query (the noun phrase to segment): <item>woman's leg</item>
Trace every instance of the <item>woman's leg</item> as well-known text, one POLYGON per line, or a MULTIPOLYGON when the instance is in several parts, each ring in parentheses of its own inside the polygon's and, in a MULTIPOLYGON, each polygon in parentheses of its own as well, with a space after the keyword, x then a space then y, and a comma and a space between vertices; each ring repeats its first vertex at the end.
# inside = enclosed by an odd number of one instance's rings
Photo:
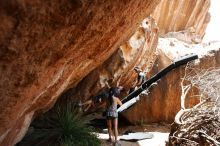
POLYGON ((115 142, 117 141, 118 133, 118 118, 114 118, 116 119, 113 119, 113 124, 114 130, 115 142))
POLYGON ((112 120, 108 119, 107 120, 107 124, 109 136, 109 140, 112 141, 112 120))

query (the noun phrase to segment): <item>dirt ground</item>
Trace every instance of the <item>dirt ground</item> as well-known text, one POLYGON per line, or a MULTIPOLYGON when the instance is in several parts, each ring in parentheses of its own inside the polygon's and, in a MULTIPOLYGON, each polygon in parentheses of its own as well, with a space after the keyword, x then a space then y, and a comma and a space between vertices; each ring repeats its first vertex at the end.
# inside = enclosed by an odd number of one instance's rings
MULTIPOLYGON (((157 132, 153 135, 155 135, 152 139, 148 139, 152 142, 149 143, 149 145, 147 144, 146 146, 163 146, 161 144, 157 145, 159 144, 151 144, 154 143, 153 141, 155 141, 157 143, 158 143, 158 139, 156 135, 156 133, 168 133, 170 132, 170 128, 168 127, 171 127, 167 124, 148 124, 150 125, 145 125, 139 126, 141 125, 133 126, 128 126, 120 127, 119 130, 119 135, 121 135, 125 132, 127 131, 138 132, 157 132)), ((138 142, 134 142, 124 141, 120 140, 119 143, 120 141, 121 146, 140 146, 138 142)), ((101 139, 102 145, 103 146, 113 146, 113 144, 109 142, 105 139, 101 139)), ((160 142, 162 143, 165 141, 160 142)), ((147 143, 149 142, 144 142, 147 143)))
MULTIPOLYGON (((140 145, 136 142, 132 142, 120 141, 121 146, 138 146, 140 145)), ((106 140, 101 140, 101 145, 104 146, 114 146, 114 145, 106 140)))
MULTIPOLYGON (((133 132, 151 132, 149 133, 155 132, 155 138, 154 136, 149 143, 153 143, 154 139, 157 143, 158 142, 158 138, 160 139, 160 135, 159 136, 157 135, 156 137, 156 134, 161 133, 169 133, 170 131, 170 126, 169 124, 161 123, 146 124, 138 125, 120 125, 120 122, 119 125, 119 129, 118 127, 119 132, 119 136, 124 134, 124 133, 128 131, 133 132)), ((105 119, 99 114, 93 114, 88 116, 87 118, 91 119, 95 119, 97 120, 92 122, 95 123, 96 126, 94 127, 97 131, 99 133, 103 133, 108 134, 105 132, 103 132, 103 129, 107 128, 105 124, 102 123, 105 123, 105 119)), ((124 141, 120 140, 119 143, 120 141, 121 146, 140 146, 138 142, 134 142, 124 141)), ((100 138, 101 140, 101 145, 104 146, 113 146, 113 144, 107 141, 107 137, 109 136, 105 135, 108 136, 104 138, 100 138)), ((153 145, 152 144, 148 145, 148 141, 146 145, 145 143, 144 146, 164 146, 159 144, 153 145)))

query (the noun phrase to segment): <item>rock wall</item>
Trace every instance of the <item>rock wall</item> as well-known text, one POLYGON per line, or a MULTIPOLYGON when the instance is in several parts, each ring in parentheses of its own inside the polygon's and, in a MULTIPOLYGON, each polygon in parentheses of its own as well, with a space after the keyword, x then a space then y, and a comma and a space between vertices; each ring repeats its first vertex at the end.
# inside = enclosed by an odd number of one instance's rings
MULTIPOLYGON (((128 110, 121 115, 131 123, 136 124, 140 124, 156 122, 165 122, 172 123, 176 114, 180 109, 181 84, 181 80, 184 76, 185 72, 185 66, 180 66, 182 67, 177 68, 170 72, 154 85, 149 88, 148 95, 144 94, 141 95, 141 100, 138 102, 128 110)), ((158 72, 163 68, 169 65, 177 56, 180 58, 181 54, 174 56, 169 53, 173 52, 168 52, 164 50, 172 50, 174 52, 180 48, 184 51, 192 51, 193 50, 199 54, 200 59, 196 61, 192 67, 200 69, 220 68, 220 43, 213 43, 200 45, 195 45, 193 46, 177 40, 175 39, 163 38, 163 41, 159 41, 158 52, 158 57, 150 73, 151 76, 158 72), (199 50, 202 53, 198 53, 199 50)), ((198 90, 194 88, 190 90, 190 91, 186 98, 186 107, 191 107, 197 103, 198 103, 199 99, 194 96, 198 94, 198 90)))
POLYGON ((41 0, 33 0, 35 1, 24 0, 20 1, 16 0, 0 0, 0 18, 2 21, 0 24, 0 115, 0 146, 11 146, 18 142, 23 136, 33 116, 38 112, 48 110, 55 102, 57 98, 61 93, 69 88, 74 86, 95 68, 108 59, 117 49, 122 44, 130 37, 144 18, 149 15, 160 0, 132 0, 128 1, 124 0, 91 1, 71 0, 62 0, 64 1, 52 0, 47 1, 41 0))
MULTIPOLYGON (((146 71, 148 76, 156 73, 161 69, 169 64, 173 60, 160 51, 158 56, 155 49, 158 41, 152 41, 148 44, 148 37, 151 38, 156 31, 158 34, 158 29, 150 28, 150 31, 145 28, 145 33, 142 32, 147 20, 148 24, 148 27, 154 25, 158 25, 159 29, 160 35, 164 37, 169 37, 176 38, 182 41, 177 43, 183 44, 184 42, 191 43, 200 43, 205 32, 205 29, 209 21, 210 16, 209 15, 208 10, 210 6, 210 0, 191 1, 189 0, 184 1, 162 0, 151 15, 154 18, 148 17, 142 24, 142 25, 130 39, 130 40, 120 47, 118 51, 113 54, 105 63, 92 72, 78 84, 77 88, 74 88, 69 91, 69 96, 76 100, 81 99, 83 102, 93 95, 97 94, 100 89, 106 88, 106 82, 111 86, 115 86, 120 77, 121 77, 119 84, 126 88, 126 92, 122 93, 122 97, 127 95, 128 91, 136 77, 133 71, 134 66, 139 66, 146 71), (142 38, 150 47, 145 48, 142 38), (149 19, 153 20, 155 17, 156 24, 152 24, 153 21, 149 21, 149 19), (152 67, 153 63, 160 66, 156 66, 152 67), (149 34, 145 38, 144 34, 149 34), (137 45, 142 47, 134 47, 137 45), (148 33, 149 32, 155 32, 153 33, 148 33)), ((180 90, 179 86, 180 78, 183 74, 183 70, 173 71, 170 76, 166 77, 162 81, 161 85, 150 90, 151 91, 149 95, 150 101, 139 102, 134 110, 128 110, 128 112, 122 115, 132 123, 137 123, 141 121, 145 122, 168 121, 168 122, 172 121, 176 113, 179 109, 179 106, 173 107, 174 104, 179 105, 180 90), (140 114, 134 114, 136 115, 131 117, 129 113, 135 113, 143 112, 140 114), (161 111, 165 111, 165 116, 161 116, 161 111), (155 96, 161 97, 156 99, 155 96), (143 111, 143 108, 148 109, 143 111), (152 107, 159 107, 155 109, 152 107), (171 99, 168 97, 174 97, 171 99)), ((193 99, 189 98, 188 105, 190 106, 196 103, 198 99, 193 99)), ((192 91, 191 95, 195 94, 196 91, 192 91)))
MULTIPOLYGON (((141 21, 152 13, 159 26, 161 33, 186 29, 202 37, 209 18, 207 11, 209 6, 209 0, 193 1, 168 1, 164 0, 159 4, 160 0, 132 0, 128 1, 124 0, 108 0, 104 2, 96 0, 90 1, 74 0, 52 1, 36 0, 32 1, 26 0, 0 0, 0 17, 2 21, 0 24, 0 128, 0 146, 11 146, 18 142, 24 135, 31 121, 36 114, 44 112, 51 108, 61 94, 67 91, 71 91, 73 99, 80 99, 84 100, 88 99, 90 95, 96 94, 99 90, 105 87, 107 82, 112 86, 116 84, 117 80, 122 76, 119 84, 128 89, 136 77, 132 70, 133 66, 139 66, 147 72, 157 70, 152 67, 156 60, 155 49, 157 45, 158 33, 158 29, 152 18, 149 17, 143 21, 142 26, 138 27, 141 21), (174 9, 175 15, 171 15, 174 9)), ((135 117, 137 121, 140 117, 135 117)), ((160 101, 154 101, 156 104, 160 101)))
POLYGON ((180 31, 188 29, 193 33, 200 36, 201 37, 203 37, 205 33, 205 30, 210 19, 210 15, 208 12, 210 5, 210 0, 183 0, 179 1, 175 0, 162 0, 158 6, 156 8, 152 14, 152 17, 155 19, 160 30, 160 33, 163 34, 170 32, 180 31))
MULTIPOLYGON (((90 94, 94 95, 102 88, 107 88, 104 82, 108 82, 111 86, 115 86, 118 79, 122 76, 119 84, 124 86, 128 90, 134 80, 135 76, 134 72, 131 70, 135 66, 139 66, 145 70, 149 70, 152 64, 155 60, 155 48, 157 46, 147 48, 150 50, 151 54, 147 53, 143 56, 143 49, 139 50, 133 46, 130 45, 135 44, 141 43, 141 39, 136 39, 135 36, 140 33, 142 26, 130 40, 129 42, 121 46, 118 52, 113 54, 103 65, 96 69, 81 82, 77 87, 77 89, 72 89, 70 96, 75 96, 82 99, 82 102, 92 95, 90 94), (134 43, 128 43, 135 39, 134 43), (118 63, 120 59, 122 62, 118 63), (141 61, 141 64, 137 63, 141 61), (154 59, 149 59, 153 57, 154 59), (150 62, 146 60, 151 60, 150 62), (133 52, 136 51, 136 54, 133 52)), ((205 29, 209 21, 210 16, 209 15, 208 10, 210 6, 210 0, 190 1, 191 0, 183 1, 174 1, 162 0, 151 15, 155 18, 159 28, 161 34, 169 33, 162 36, 169 37, 173 37, 188 43, 198 43, 202 41, 202 38, 205 32, 205 29), (173 32, 177 30, 179 32, 173 32)), ((148 34, 148 30, 145 30, 145 34, 148 34)), ((147 36, 151 39, 151 33, 147 36)), ((145 38, 146 43, 148 38, 145 38)), ((152 29, 151 32, 156 31, 152 29)), ((151 26, 150 22, 148 26, 151 26)), ((152 19, 151 17, 147 19, 152 19)))
POLYGON ((149 70, 152 66, 156 58, 155 51, 156 53, 156 48, 158 41, 158 29, 153 19, 149 17, 144 20, 141 25, 137 30, 131 37, 131 38, 119 47, 115 53, 113 53, 111 57, 85 77, 77 86, 76 88, 71 88, 60 97, 63 98, 70 98, 75 101, 81 100, 83 102, 87 100, 92 96, 95 96, 100 91, 113 86, 117 86, 122 85, 128 91, 136 77, 136 73, 134 73, 133 68, 138 65, 141 68, 145 68, 149 70))
MULTIPOLYGON (((101 90, 107 88, 107 84, 110 86, 122 85, 126 91, 121 96, 121 98, 127 95, 128 91, 136 77, 136 75, 133 71, 134 66, 138 66, 145 70, 148 76, 158 72, 161 68, 166 66, 170 63, 172 59, 167 58, 166 55, 160 52, 158 56, 156 51, 158 35, 158 27, 153 18, 154 17, 160 28, 159 29, 160 34, 164 37, 171 37, 176 38, 184 42, 191 43, 197 43, 201 42, 206 27, 209 19, 208 9, 210 5, 210 1, 206 0, 200 1, 193 1, 191 6, 191 1, 172 1, 162 0, 152 14, 152 16, 145 19, 130 40, 120 46, 116 52, 106 61, 101 65, 95 69, 82 80, 76 87, 71 88, 60 97, 62 98, 66 97, 76 101, 80 100, 83 102, 87 100, 92 96, 94 96, 101 90), (154 64, 161 64, 160 67, 152 66, 154 64), (179 32, 172 32, 177 31, 179 32)), ((180 107, 172 107, 171 104, 167 107, 162 108, 166 113, 166 118, 162 117, 159 110, 155 110, 151 109, 151 113, 143 112, 140 117, 139 113, 134 117, 124 114, 123 116, 128 119, 132 123, 136 123, 142 121, 146 122, 163 121, 171 121, 180 107), (149 120, 141 120, 145 117, 153 117, 149 120)), ((151 104, 154 103, 154 105, 160 107, 158 104, 162 104, 167 97, 171 96, 180 97, 179 86, 178 81, 174 84, 169 85, 169 90, 174 87, 176 92, 169 91, 165 95, 162 91, 156 94, 162 98, 154 98, 154 95, 149 95, 153 100, 147 104, 151 104)), ((168 84, 169 80, 179 80, 183 72, 175 72, 174 78, 170 77, 166 80, 163 88, 167 89, 166 85, 168 84)), ((194 104, 198 101, 190 98, 189 102, 189 106, 194 104)), ((142 111, 142 105, 137 107, 135 112, 142 111)), ((176 100, 172 99, 173 103, 179 103, 179 99, 177 97, 176 100)), ((154 88, 155 92, 162 89, 154 88)), ((168 105, 170 101, 166 101, 168 105)))

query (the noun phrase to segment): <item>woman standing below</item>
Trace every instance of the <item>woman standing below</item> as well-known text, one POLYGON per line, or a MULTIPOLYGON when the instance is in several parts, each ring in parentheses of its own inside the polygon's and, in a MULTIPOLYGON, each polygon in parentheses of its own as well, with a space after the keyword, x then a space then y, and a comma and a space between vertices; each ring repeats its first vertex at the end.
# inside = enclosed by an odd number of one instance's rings
POLYGON ((120 93, 120 88, 119 90, 116 86, 116 88, 111 88, 109 92, 109 96, 106 103, 106 116, 108 129, 109 137, 109 141, 113 142, 112 137, 112 129, 113 127, 114 135, 114 141, 116 146, 118 143, 117 139, 118 135, 118 118, 117 105, 122 105, 122 103, 118 97, 120 93))

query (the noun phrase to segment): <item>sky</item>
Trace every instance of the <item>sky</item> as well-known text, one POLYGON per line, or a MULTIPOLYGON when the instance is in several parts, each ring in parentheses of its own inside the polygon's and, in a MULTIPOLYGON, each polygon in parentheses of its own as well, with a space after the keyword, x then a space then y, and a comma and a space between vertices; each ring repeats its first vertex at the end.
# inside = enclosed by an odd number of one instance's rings
POLYGON ((206 42, 213 41, 217 40, 220 41, 220 0, 211 0, 211 6, 209 10, 209 11, 211 15, 211 19, 207 27, 205 36, 204 37, 203 41, 206 42))

